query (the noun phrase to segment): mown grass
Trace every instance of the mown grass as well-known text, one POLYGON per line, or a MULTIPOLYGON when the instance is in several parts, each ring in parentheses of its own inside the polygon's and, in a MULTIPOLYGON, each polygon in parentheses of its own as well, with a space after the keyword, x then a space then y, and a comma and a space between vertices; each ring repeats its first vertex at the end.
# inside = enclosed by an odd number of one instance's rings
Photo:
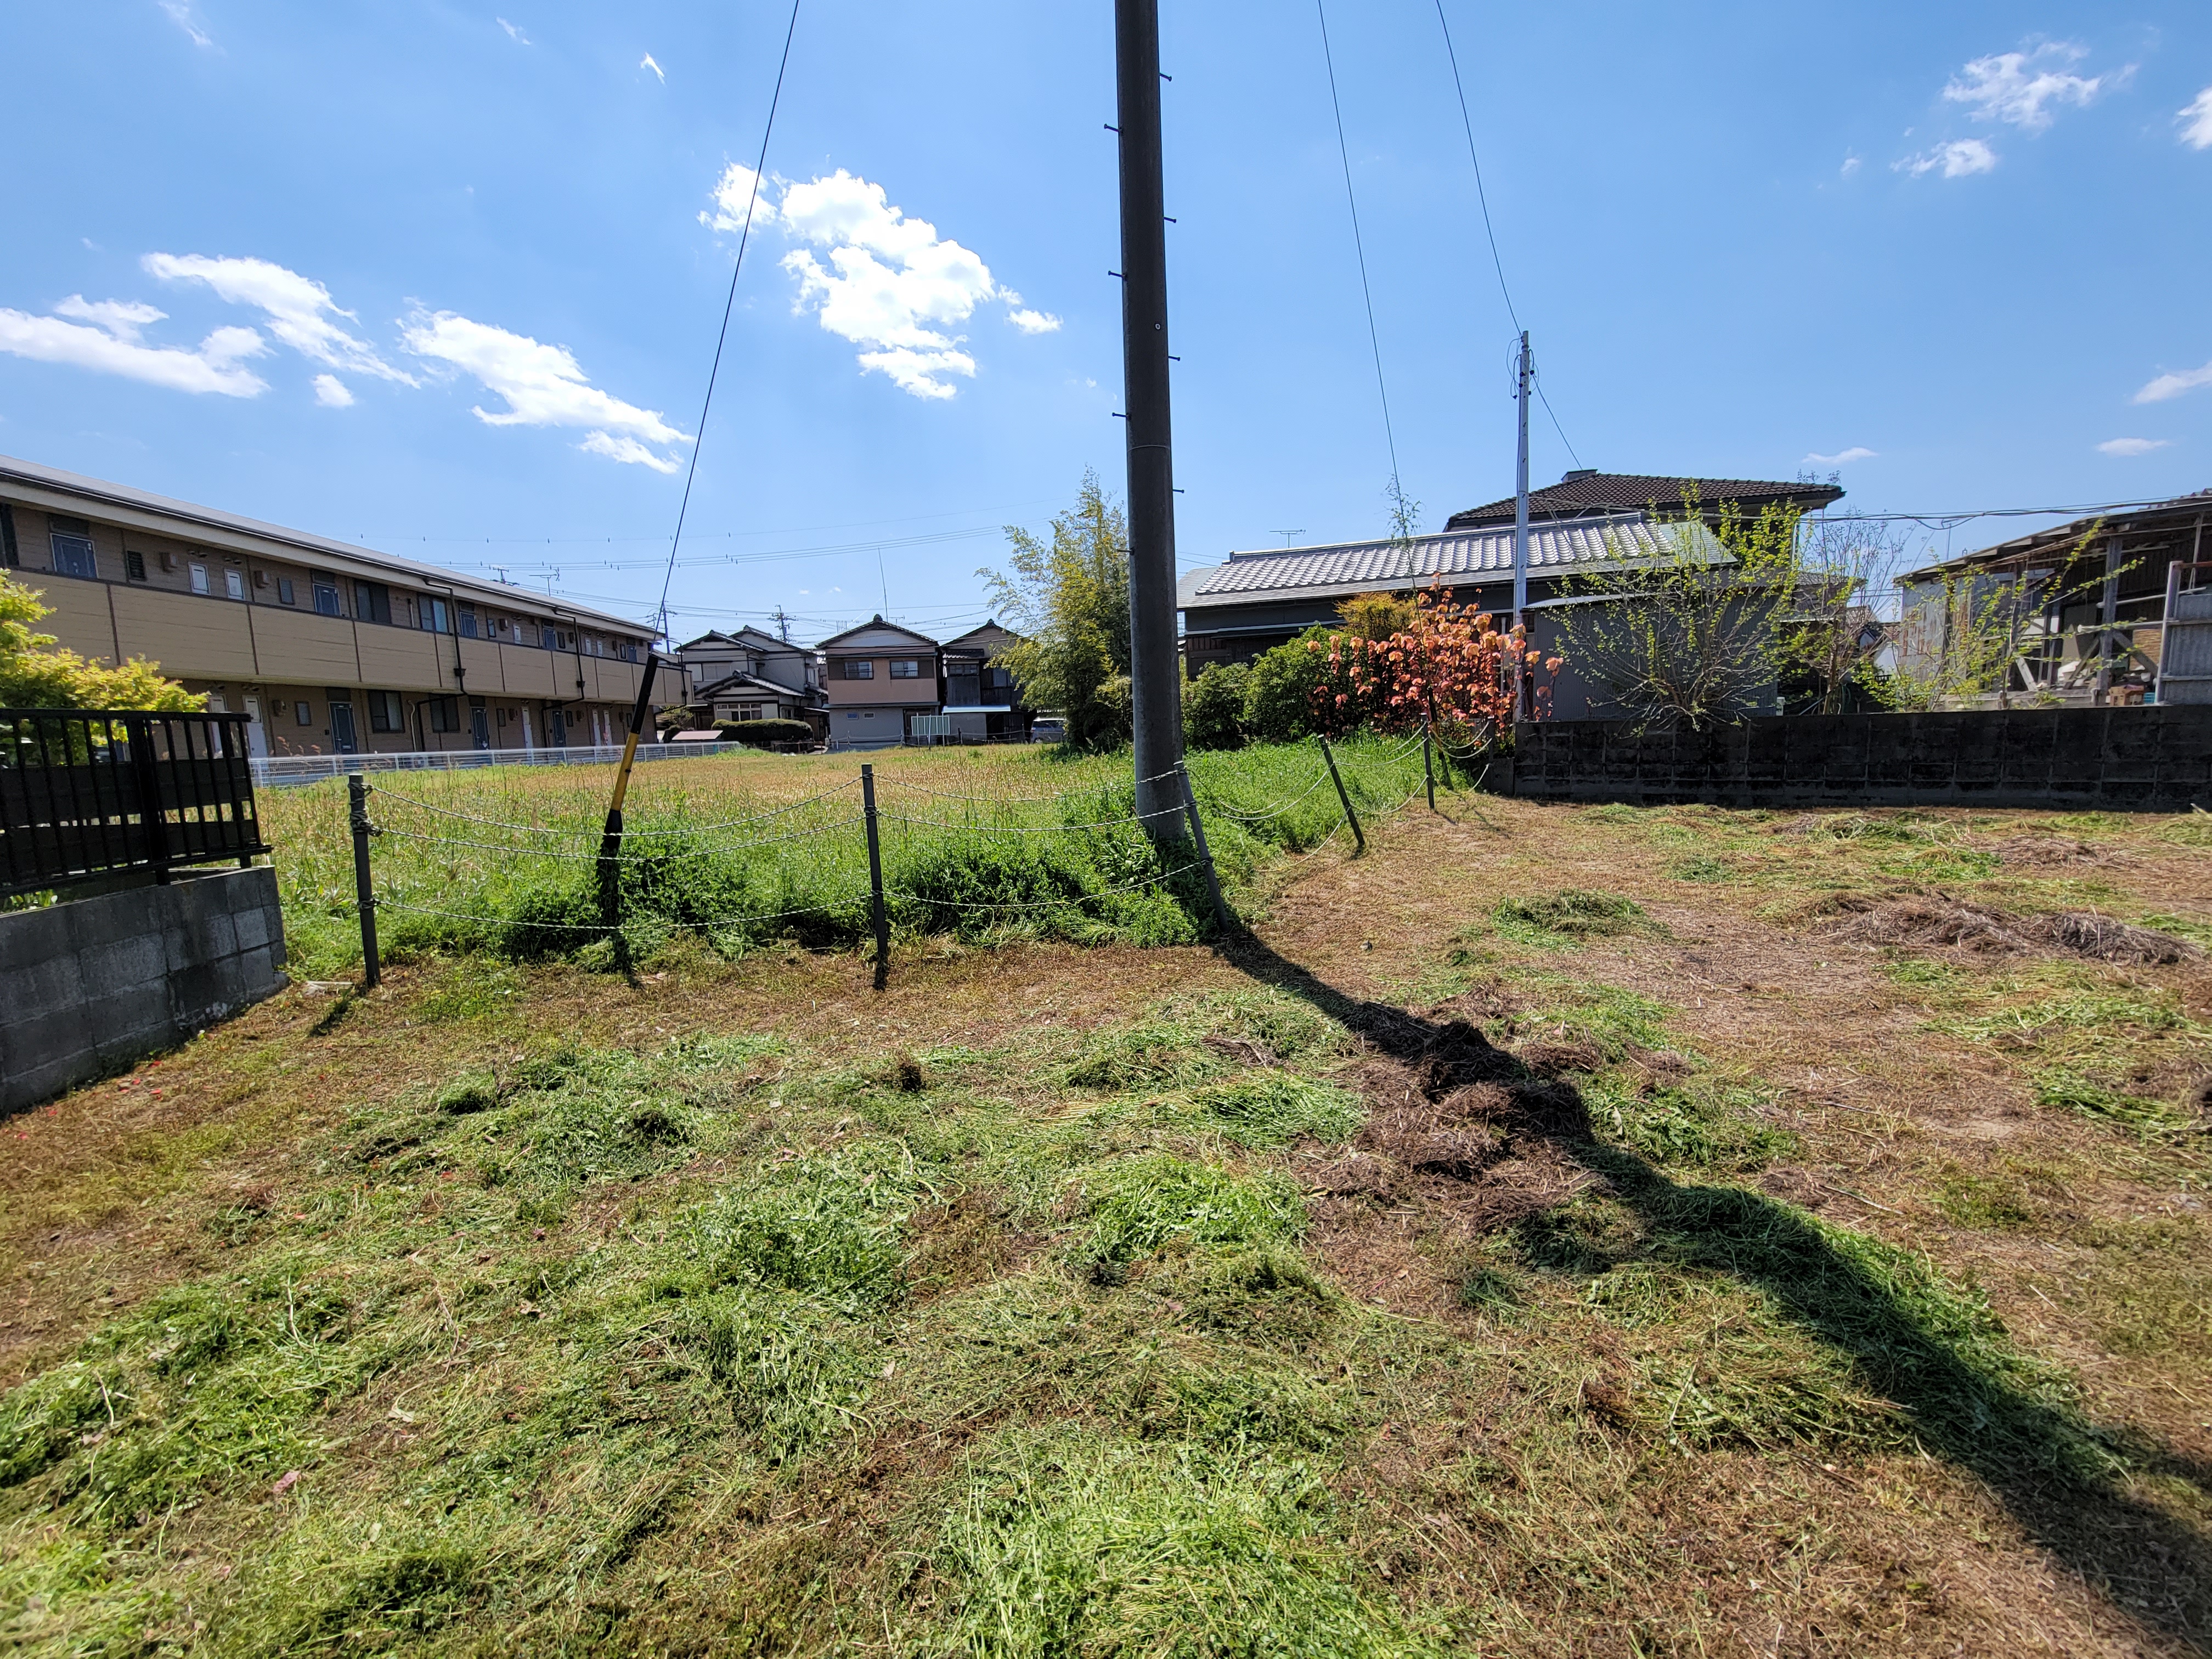
MULTIPOLYGON (((1188 839, 1157 844, 1133 823, 1134 794, 1126 757, 1062 758, 1032 750, 893 750, 873 757, 889 912, 897 930, 985 941, 1030 936, 1153 945, 1191 943, 1214 926, 1206 890, 1188 839)), ((628 956, 642 960, 684 934, 728 957, 787 939, 808 947, 848 946, 871 933, 870 885, 857 757, 742 755, 641 767, 628 803, 618 888, 628 956)), ((380 948, 395 961, 431 951, 474 951, 526 961, 558 955, 615 962, 595 862, 611 767, 376 775, 371 799, 380 948)), ((1190 764, 1216 866, 1232 900, 1249 896, 1276 856, 1310 851, 1340 829, 1341 811, 1310 744, 1193 756, 1190 764)), ((264 807, 294 960, 310 976, 332 976, 360 959, 344 787, 334 782, 270 793, 264 807)), ((1340 748, 1340 765, 1358 809, 1372 815, 1396 806, 1419 783, 1419 760, 1399 744, 1363 737, 1340 748)))

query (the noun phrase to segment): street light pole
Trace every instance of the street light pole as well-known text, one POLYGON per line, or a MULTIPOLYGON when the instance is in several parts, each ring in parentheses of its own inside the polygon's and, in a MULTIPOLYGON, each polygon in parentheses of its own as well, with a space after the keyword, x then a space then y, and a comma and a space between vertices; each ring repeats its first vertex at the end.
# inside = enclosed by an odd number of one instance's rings
POLYGON ((1158 0, 1115 0, 1128 517, 1131 574, 1131 665, 1136 811, 1156 840, 1176 834, 1184 796, 1176 771, 1182 759, 1181 692, 1175 605, 1175 547, 1161 116, 1158 0))

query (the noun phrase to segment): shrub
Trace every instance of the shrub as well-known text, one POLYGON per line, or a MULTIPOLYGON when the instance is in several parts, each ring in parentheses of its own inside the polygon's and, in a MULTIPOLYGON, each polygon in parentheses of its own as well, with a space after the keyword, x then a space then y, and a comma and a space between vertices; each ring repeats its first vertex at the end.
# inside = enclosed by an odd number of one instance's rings
POLYGON ((1314 700, 1328 670, 1325 651, 1328 630, 1317 628, 1260 656, 1250 665, 1243 717, 1245 735, 1261 742, 1288 743, 1305 738, 1314 731, 1314 700), (1322 641, 1323 650, 1308 650, 1309 641, 1322 641))
POLYGON ((775 743, 811 743, 813 737, 812 728, 805 720, 778 719, 718 720, 714 726, 720 739, 737 742, 763 749, 775 743))
POLYGON ((1194 750, 1235 749, 1245 741, 1244 716, 1251 676, 1248 665, 1208 664, 1194 680, 1185 680, 1182 689, 1183 719, 1186 745, 1194 750))

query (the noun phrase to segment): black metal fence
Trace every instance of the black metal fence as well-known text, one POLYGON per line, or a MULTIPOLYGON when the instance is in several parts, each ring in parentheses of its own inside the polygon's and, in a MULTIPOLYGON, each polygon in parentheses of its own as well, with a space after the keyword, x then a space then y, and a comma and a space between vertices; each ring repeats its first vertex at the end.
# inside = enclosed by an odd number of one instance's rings
POLYGON ((108 711, 0 709, 0 897, 71 885, 116 872, 150 872, 158 881, 174 867, 236 859, 243 865, 264 852, 248 762, 248 716, 242 714, 184 714, 108 711))

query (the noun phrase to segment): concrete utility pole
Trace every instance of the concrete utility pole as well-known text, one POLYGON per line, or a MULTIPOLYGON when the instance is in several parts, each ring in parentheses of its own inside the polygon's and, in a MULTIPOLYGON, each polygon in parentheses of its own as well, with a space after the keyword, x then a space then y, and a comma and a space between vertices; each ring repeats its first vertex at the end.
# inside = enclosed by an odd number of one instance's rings
POLYGON ((1529 467, 1528 406, 1531 380, 1531 358, 1528 332, 1521 333, 1516 378, 1517 441, 1512 620, 1516 625, 1522 624, 1526 610, 1528 557, 1528 471, 1529 467))
POLYGON ((1175 592, 1175 548, 1165 258, 1158 0, 1115 0, 1128 517, 1131 572, 1131 645, 1136 810, 1156 840, 1176 832, 1183 805, 1182 785, 1175 774, 1182 755, 1175 592))

